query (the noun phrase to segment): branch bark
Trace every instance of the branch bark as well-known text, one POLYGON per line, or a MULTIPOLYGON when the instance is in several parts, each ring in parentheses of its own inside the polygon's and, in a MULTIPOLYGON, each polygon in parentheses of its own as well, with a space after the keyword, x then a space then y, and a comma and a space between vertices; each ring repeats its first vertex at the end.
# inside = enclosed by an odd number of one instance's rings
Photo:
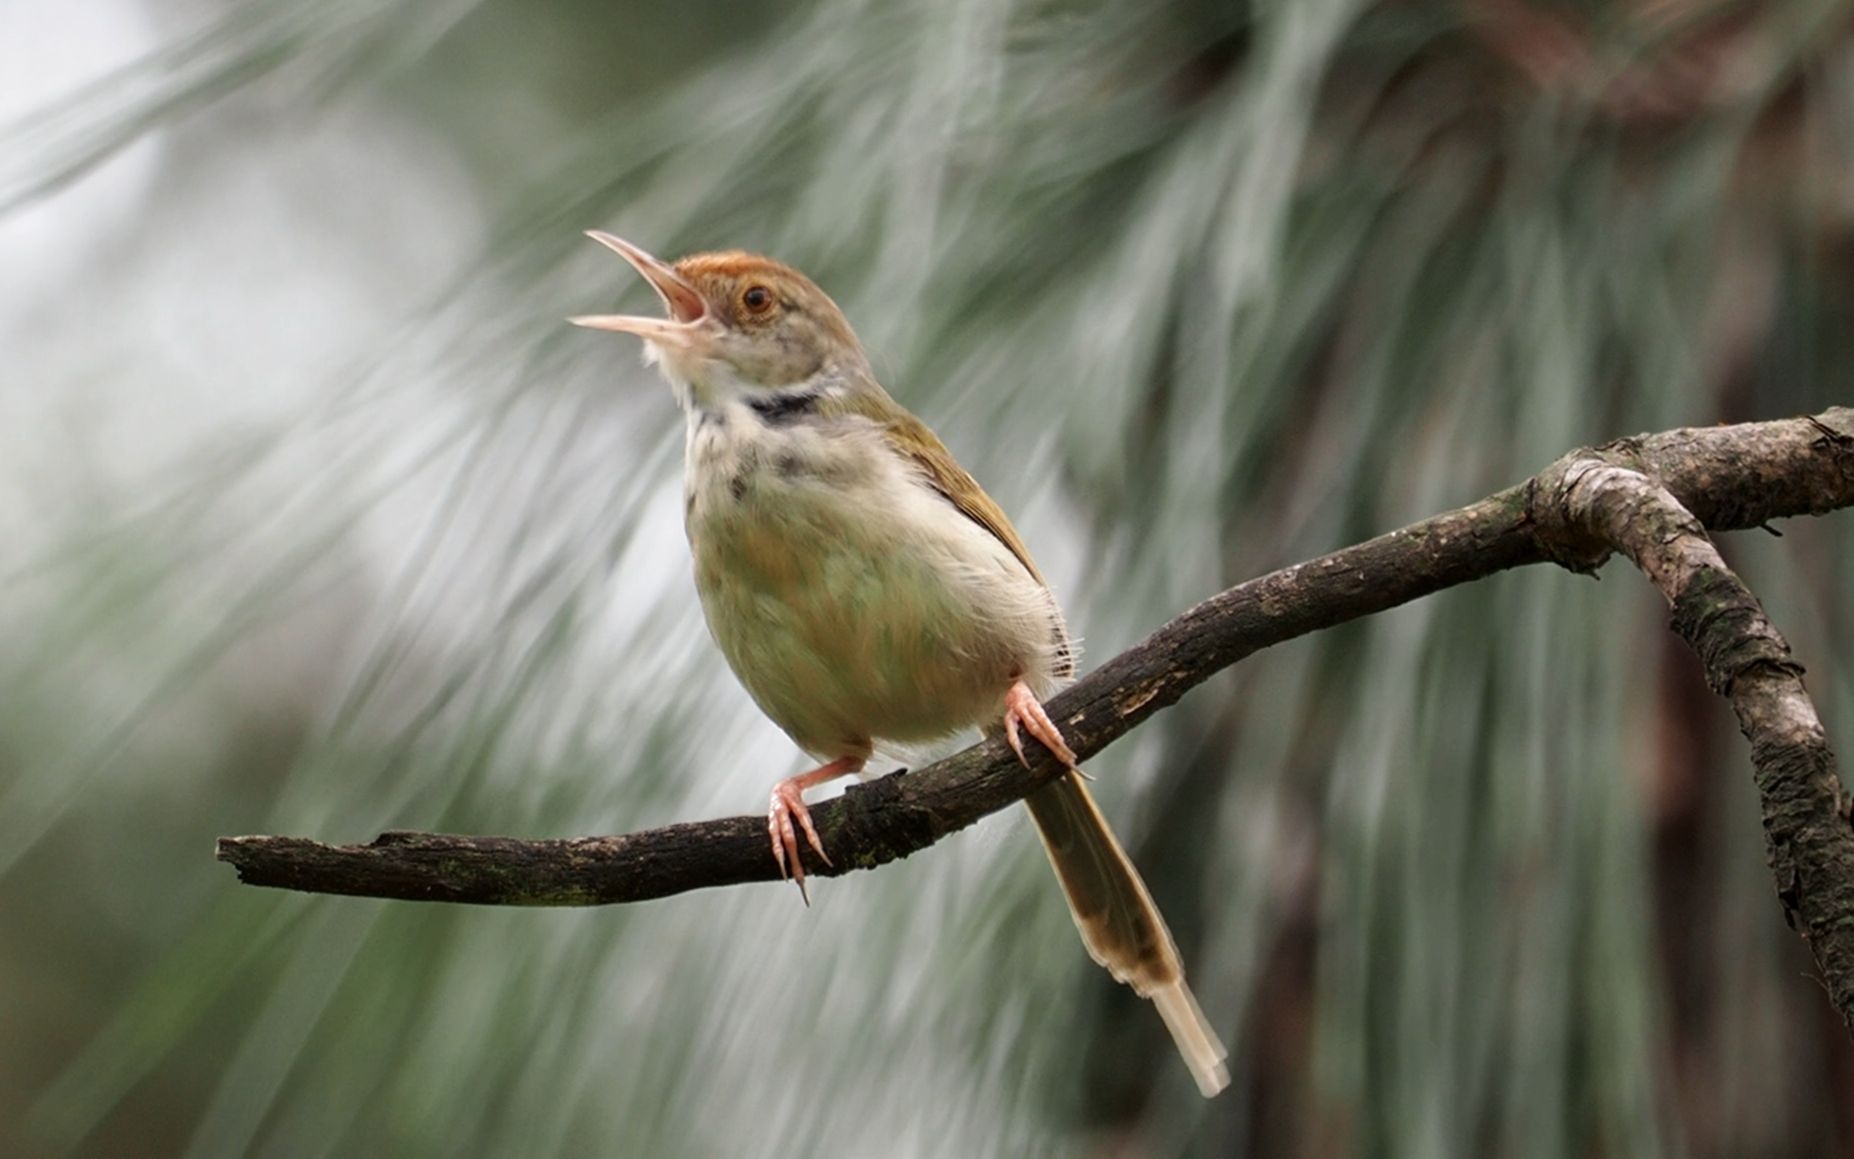
MULTIPOLYGON (((1802 679, 1803 669, 1753 593, 1726 564, 1700 522, 1666 487, 1614 457, 1594 453, 1567 464, 1561 473, 1563 502, 1553 508, 1566 541, 1582 536, 1598 554, 1593 563, 1612 550, 1624 553, 1662 594, 1672 608, 1672 629, 1699 655, 1712 691, 1729 699, 1751 749, 1770 864, 1788 923, 1807 938, 1833 1002, 1854 1028, 1854 836, 1849 797, 1839 777, 1835 758, 1802 679)), ((1830 428, 1821 435, 1832 446, 1847 446, 1848 437, 1830 428)))
MULTIPOLYGON (((1809 940, 1837 1005, 1854 1026, 1854 830, 1834 760, 1789 651, 1752 596, 1724 565, 1705 533, 1760 526, 1769 520, 1854 506, 1854 408, 1834 408, 1818 416, 1724 427, 1682 429, 1574 451, 1531 479, 1467 506, 1231 588, 1188 610, 1052 699, 1048 707, 1078 755, 1087 759, 1215 673, 1263 648, 1521 565, 1551 562, 1589 573, 1616 549, 1632 558, 1671 601, 1674 629, 1701 655, 1713 688, 1731 699, 1751 746, 1773 872, 1787 916, 1809 940)), ((283 835, 220 838, 217 853, 247 883, 323 893, 506 905, 587 905, 646 900, 695 889, 778 879, 761 817, 731 817, 622 835, 548 840, 388 831, 366 845, 335 846, 283 835)), ((1037 746, 1026 769, 1001 741, 990 739, 920 770, 859 785, 811 810, 834 866, 806 862, 809 873, 826 877, 899 859, 1014 803, 1063 770, 1037 746)))

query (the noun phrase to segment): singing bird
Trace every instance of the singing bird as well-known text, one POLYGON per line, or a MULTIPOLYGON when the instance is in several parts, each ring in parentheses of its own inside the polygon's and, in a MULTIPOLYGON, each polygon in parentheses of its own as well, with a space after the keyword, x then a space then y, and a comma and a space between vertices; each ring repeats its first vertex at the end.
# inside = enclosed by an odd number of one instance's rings
POLYGON ((820 765, 773 786, 768 818, 773 858, 804 888, 800 835, 824 863, 830 863, 803 799, 804 790, 862 770, 881 742, 904 745, 943 739, 973 725, 1003 735, 1021 760, 1026 732, 1067 766, 1069 772, 1025 799, 1088 951, 1112 975, 1153 1001, 1205 1096, 1227 1086, 1226 1055, 1187 985, 1175 944, 1146 887, 1085 786, 1076 758, 1040 701, 1073 676, 1073 652, 1062 614, 1018 533, 999 507, 922 421, 896 403, 876 380, 860 342, 836 304, 804 274, 774 260, 738 251, 702 253, 669 264, 616 236, 591 230, 589 236, 623 256, 658 293, 667 316, 602 315, 573 318, 577 325, 638 335, 686 415, 685 520, 700 601, 713 638, 756 704, 820 765))

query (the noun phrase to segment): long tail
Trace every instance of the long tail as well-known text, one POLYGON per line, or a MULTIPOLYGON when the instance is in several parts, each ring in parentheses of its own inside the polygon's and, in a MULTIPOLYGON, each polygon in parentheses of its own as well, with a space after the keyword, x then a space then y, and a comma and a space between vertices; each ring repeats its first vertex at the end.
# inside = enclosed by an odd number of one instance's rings
POLYGON ((1115 977, 1155 1004, 1203 1095, 1212 1097, 1228 1085, 1227 1055, 1186 984, 1182 964, 1166 925, 1138 873, 1119 844, 1077 772, 1072 772, 1025 798, 1089 954, 1115 977))

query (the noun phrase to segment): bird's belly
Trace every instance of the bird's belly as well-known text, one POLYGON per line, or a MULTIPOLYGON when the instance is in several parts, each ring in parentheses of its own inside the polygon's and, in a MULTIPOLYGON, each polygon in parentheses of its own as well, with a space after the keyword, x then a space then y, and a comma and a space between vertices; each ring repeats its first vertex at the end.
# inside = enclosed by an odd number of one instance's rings
POLYGON ((692 480, 688 518, 698 588, 711 632, 742 683, 764 711, 806 750, 821 756, 866 754, 874 741, 921 742, 999 717, 1004 692, 1019 675, 1046 689, 1063 641, 1061 617, 1048 593, 992 535, 911 476, 876 465, 863 472, 798 470, 770 455, 765 467, 692 480))

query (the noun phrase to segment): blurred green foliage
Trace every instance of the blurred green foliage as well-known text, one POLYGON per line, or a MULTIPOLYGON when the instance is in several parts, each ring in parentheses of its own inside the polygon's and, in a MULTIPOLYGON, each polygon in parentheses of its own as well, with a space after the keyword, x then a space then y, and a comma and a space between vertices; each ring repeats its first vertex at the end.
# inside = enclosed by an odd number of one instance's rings
MULTIPOLYGON (((1854 4, 1661 2, 882 3, 818 0, 780 16, 707 0, 618 6, 563 0, 148 6, 117 2, 148 50, 1 127, 1 521, 12 541, 0 598, 0 1147, 7 1155, 945 1155, 1817 1156, 1854 1153, 1854 1055, 1770 894, 1744 748, 1635 576, 1509 575, 1256 656, 1095 762, 1102 793, 1179 935, 1205 1007, 1233 1046, 1234 1091, 1202 1103, 1149 1012, 1087 963, 1026 827, 1001 817, 906 864, 825 884, 814 910, 768 886, 586 914, 455 910, 246 891, 208 857, 214 834, 278 830, 355 841, 392 826, 539 834, 609 832, 752 807, 798 757, 734 686, 699 625, 678 524, 680 420, 628 348, 559 321, 648 296, 579 230, 607 227, 664 253, 742 246, 811 271, 856 322, 884 378, 1011 510, 1098 658, 1217 588, 1484 495, 1580 444, 1643 430, 1800 413, 1845 399, 1854 285, 1854 4)), ((1832 736, 1849 720, 1850 536, 1834 517, 1726 544, 1804 660, 1832 736)), ((76 27, 46 4, 8 17, 48 47, 76 27)))

